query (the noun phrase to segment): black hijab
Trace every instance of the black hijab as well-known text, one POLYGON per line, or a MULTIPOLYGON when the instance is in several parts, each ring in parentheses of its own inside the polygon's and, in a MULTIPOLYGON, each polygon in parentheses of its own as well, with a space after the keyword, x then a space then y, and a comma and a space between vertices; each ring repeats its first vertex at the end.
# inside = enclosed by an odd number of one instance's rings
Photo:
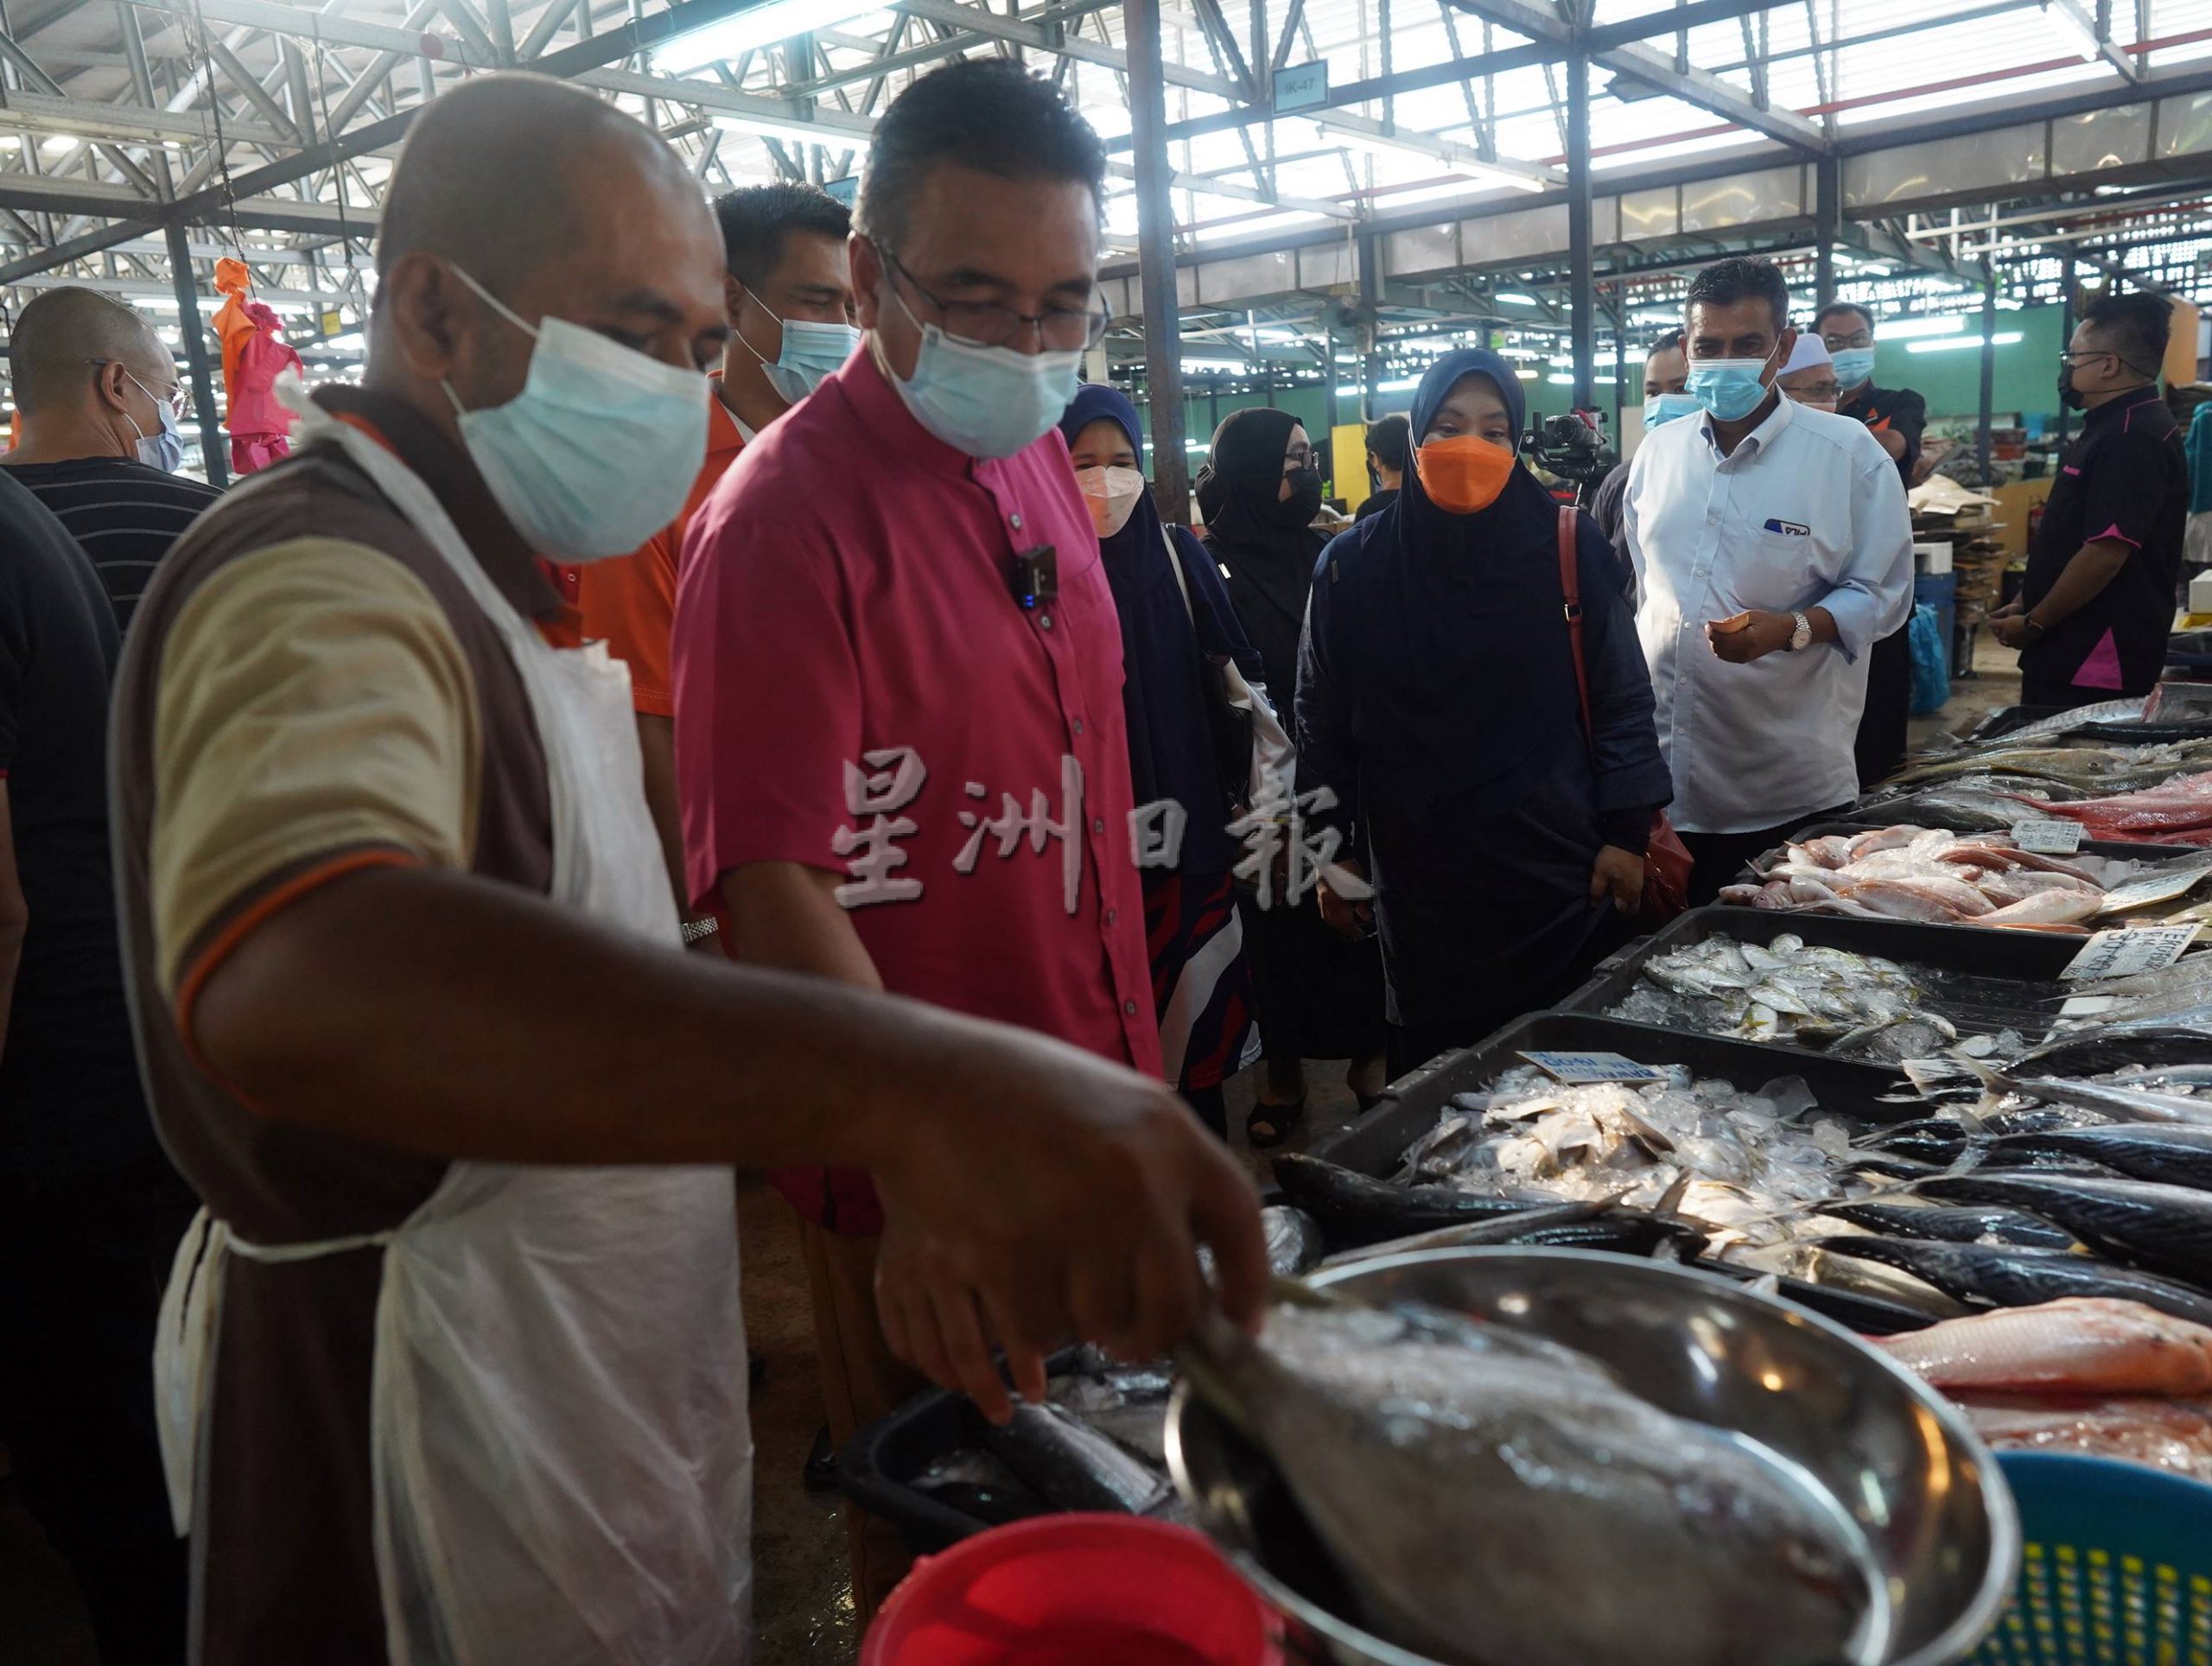
POLYGON ((1239 410, 1223 420, 1213 437, 1209 461, 1200 471, 1194 486, 1209 544, 1226 580, 1229 595, 1248 636, 1262 657, 1269 692, 1279 708, 1287 707, 1295 679, 1296 647, 1313 569, 1325 540, 1310 528, 1319 499, 1311 485, 1285 502, 1280 497, 1291 431, 1301 423, 1293 412, 1264 407, 1239 410))

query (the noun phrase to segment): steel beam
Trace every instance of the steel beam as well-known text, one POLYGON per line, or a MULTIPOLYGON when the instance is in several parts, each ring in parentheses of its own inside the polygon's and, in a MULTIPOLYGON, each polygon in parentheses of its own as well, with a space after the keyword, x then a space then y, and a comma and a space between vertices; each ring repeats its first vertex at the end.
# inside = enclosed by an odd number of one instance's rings
POLYGON ((2143 65, 2133 56, 2120 48, 2111 39, 2109 4, 2100 4, 2097 17, 2092 18, 2077 0, 2045 0, 2046 4, 2074 22, 2094 45, 2097 54, 2130 86, 2139 84, 2145 73, 2143 65))
POLYGON ((1161 57, 1161 0, 1125 0, 1122 9, 1136 172, 1147 389, 1153 452, 1154 501, 1163 518, 1174 525, 1188 523, 1189 489, 1185 429, 1170 161, 1164 133, 1166 117, 1161 57))
POLYGON ((200 324, 197 284, 183 226, 173 222, 167 229, 170 264, 180 316, 179 326, 193 387, 203 452, 203 467, 210 484, 219 489, 228 485, 230 476, 216 403, 205 334, 200 324))
MULTIPOLYGON (((1131 73, 1125 53, 1074 38, 1053 39, 1041 24, 994 15, 945 0, 896 0, 897 9, 916 17, 1011 44, 1052 52, 1126 73, 1131 73)), ((1158 72, 1164 84, 1206 92, 1231 102, 1242 102, 1243 91, 1230 79, 1164 62, 1158 72)))
POLYGON ((1578 410, 1594 408, 1595 294, 1592 240, 1591 159, 1589 153, 1589 58, 1577 49, 1567 59, 1567 213, 1569 226, 1571 343, 1573 404, 1578 410))
POLYGON ((44 272, 67 263, 108 251, 135 239, 139 234, 139 228, 127 224, 110 226, 32 252, 0 266, 0 287, 44 272))
MULTIPOLYGON (((185 18, 201 16, 209 22, 238 25, 331 46, 353 47, 397 53, 404 58, 424 58, 424 34, 390 26, 359 22, 326 12, 266 0, 130 0, 141 8, 185 18)), ((486 70, 499 67, 495 54, 465 39, 441 37, 442 61, 467 68, 486 70)))
POLYGON ((1981 313, 1982 340, 1980 353, 1979 409, 1977 449, 1981 489, 1986 492, 1993 482, 1992 469, 1992 427, 1993 417, 1993 391, 1997 288, 1993 273, 1985 280, 1981 313))

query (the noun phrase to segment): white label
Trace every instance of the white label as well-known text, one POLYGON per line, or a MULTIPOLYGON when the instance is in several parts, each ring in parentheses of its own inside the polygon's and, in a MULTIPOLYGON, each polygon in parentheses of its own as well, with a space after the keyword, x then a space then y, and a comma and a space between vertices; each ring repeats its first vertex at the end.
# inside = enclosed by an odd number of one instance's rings
POLYGON ((2059 976, 2065 981, 2093 980, 2158 970, 2175 963, 2200 933, 2201 925, 2190 925, 2103 931, 2094 935, 2059 976))
POLYGON ((2061 1006, 2059 1015, 2063 1018, 2084 1018, 2101 1014, 2117 1004, 2119 997, 2113 995, 2084 995, 2067 999, 2061 1006))
POLYGON ((1604 1082, 1637 1082, 1663 1079, 1663 1071, 1612 1052, 1523 1051, 1518 1055, 1566 1084, 1576 1085, 1604 1082))
POLYGON ((2063 818, 2026 818, 2015 824, 2012 833, 2019 849, 2031 854, 2070 855, 2079 851, 2084 830, 2080 823, 2063 818))

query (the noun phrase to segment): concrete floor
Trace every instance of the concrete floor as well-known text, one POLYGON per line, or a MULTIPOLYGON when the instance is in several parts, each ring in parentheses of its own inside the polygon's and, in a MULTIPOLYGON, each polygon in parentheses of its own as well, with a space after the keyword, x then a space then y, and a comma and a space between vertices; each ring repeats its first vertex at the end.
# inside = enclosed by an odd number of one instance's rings
MULTIPOLYGON (((806 1459, 823 1423, 814 1361, 810 1300, 791 1212, 766 1186, 753 1182, 741 1188, 739 1207, 749 1344, 767 1373, 752 1398, 755 1452, 755 1611, 759 1631, 758 1666, 841 1666, 855 1658, 858 1645, 838 1502, 833 1493, 808 1491, 802 1480, 806 1459)), ((13 1666, 98 1666, 66 1569, 47 1548, 4 1481, 0 1481, 0 1658, 13 1666)), ((1939 715, 1913 720, 1915 746, 2018 699, 2013 656, 1984 639, 1975 676, 1954 683, 1952 701, 1939 715)), ((1344 1125, 1357 1111, 1339 1061, 1309 1066, 1309 1114, 1286 1148, 1300 1149, 1344 1125)), ((1228 1098, 1234 1144, 1262 1182, 1268 1178, 1266 1156, 1246 1149, 1241 1132, 1255 1071, 1230 1084, 1228 1098)))

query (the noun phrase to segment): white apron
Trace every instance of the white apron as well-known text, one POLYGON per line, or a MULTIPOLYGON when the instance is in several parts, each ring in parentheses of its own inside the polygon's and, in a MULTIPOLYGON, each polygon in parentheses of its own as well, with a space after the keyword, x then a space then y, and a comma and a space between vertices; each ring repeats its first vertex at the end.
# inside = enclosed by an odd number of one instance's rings
MULTIPOLYGON (((375 1551, 392 1666, 734 1666, 749 1654, 751 1476, 732 1173, 728 1168, 543 1167, 454 1161, 435 1193, 396 1230, 366 1238, 264 1247, 245 1244, 203 1211, 181 1247, 163 1307, 155 1366, 164 1456, 179 1532, 189 1528, 227 1254, 281 1262, 380 1244, 385 1258, 376 1321, 372 1404, 375 1551)), ((626 669, 600 645, 555 651, 492 585, 429 489, 383 446, 308 406, 299 437, 338 443, 451 567, 499 633, 523 681, 547 759, 553 836, 553 900, 680 951, 678 921, 645 801, 626 669)))

